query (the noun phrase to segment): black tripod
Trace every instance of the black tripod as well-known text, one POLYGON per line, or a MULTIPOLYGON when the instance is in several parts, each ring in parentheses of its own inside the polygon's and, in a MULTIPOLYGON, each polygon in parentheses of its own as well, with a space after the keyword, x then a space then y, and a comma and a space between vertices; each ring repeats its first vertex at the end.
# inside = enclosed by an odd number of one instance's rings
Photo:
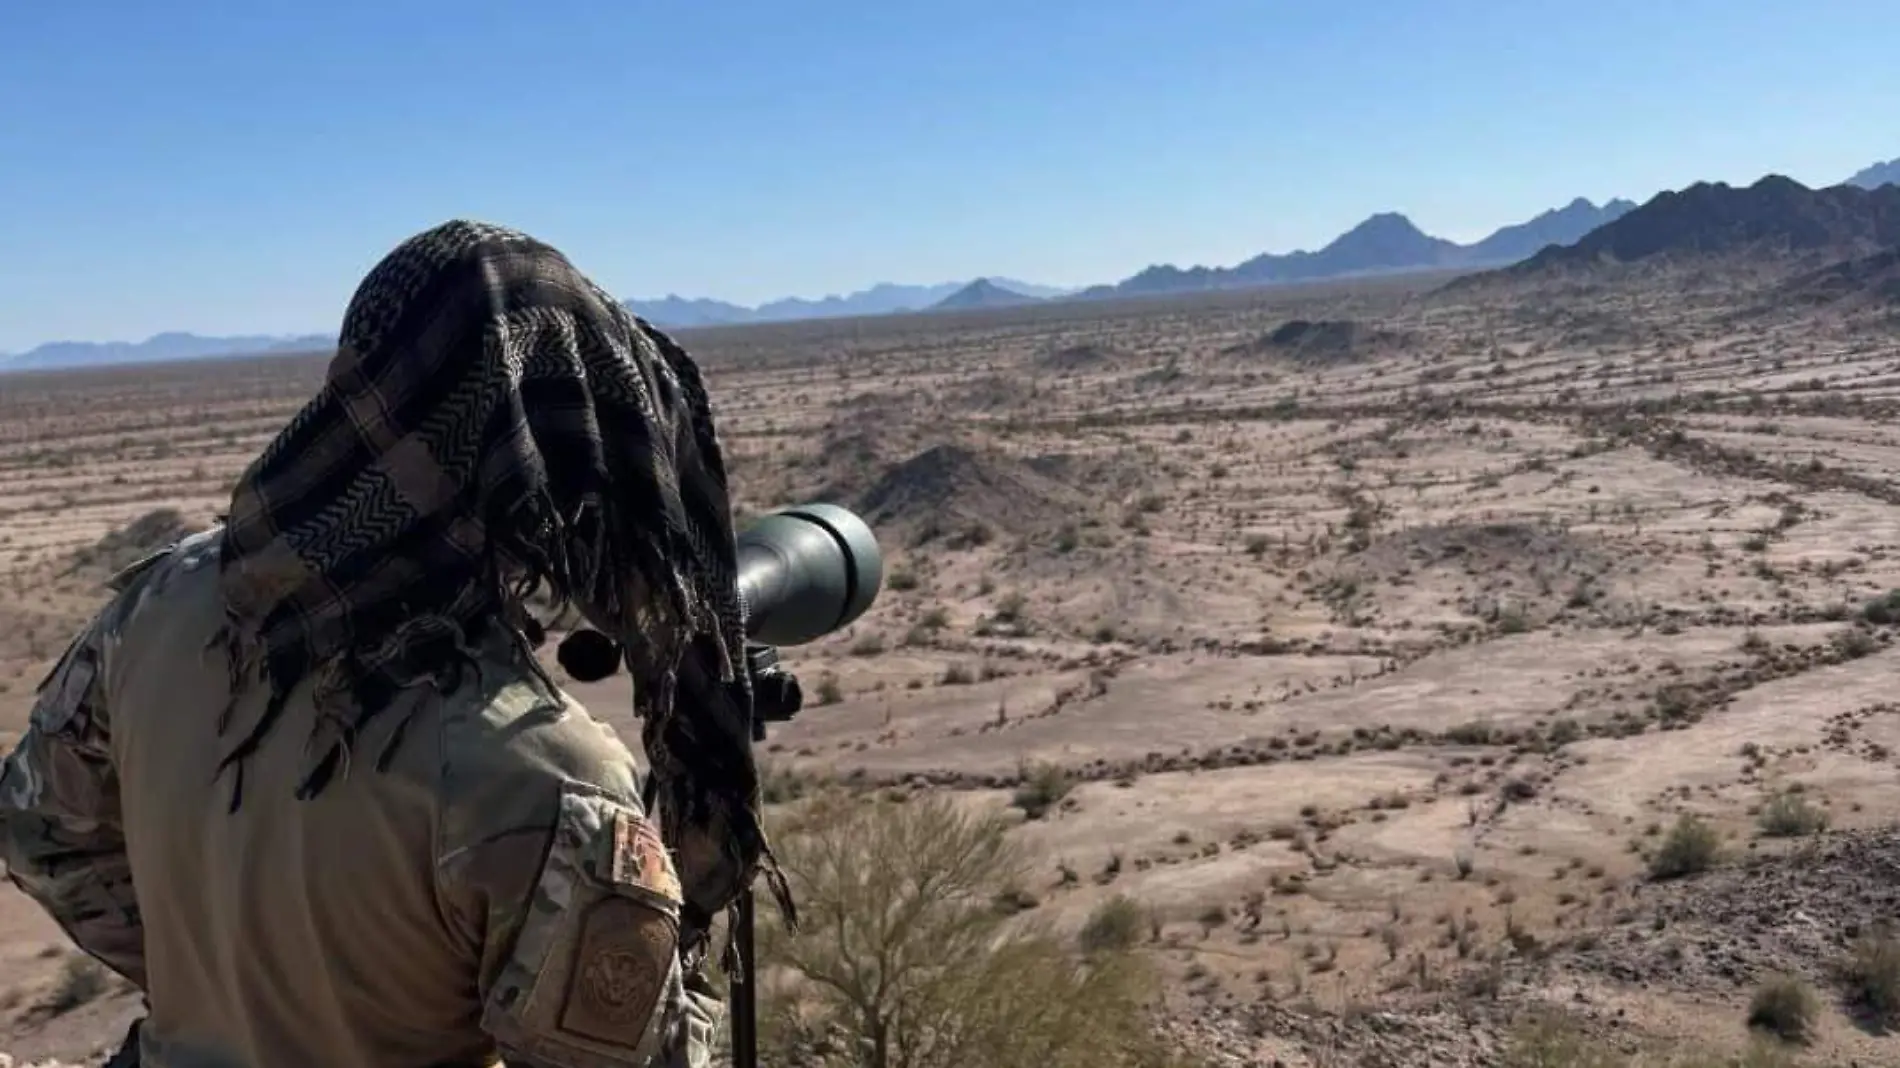
MULTIPOLYGON (((750 885, 741 890, 735 917, 734 944, 739 957, 739 981, 732 986, 730 1030, 734 1068, 758 1068, 755 939, 755 899, 750 885)), ((753 692, 752 738, 755 744, 766 739, 767 723, 789 722, 802 707, 802 688, 795 677, 780 664, 776 648, 752 643, 746 651, 753 692)))
MULTIPOLYGON (((740 890, 734 917, 733 944, 738 960, 738 973, 730 984, 729 1023, 734 1068, 758 1068, 755 939, 755 899, 750 885, 740 890)), ((746 652, 753 693, 752 741, 764 741, 768 723, 790 721, 802 707, 802 689, 796 678, 781 666, 775 647, 750 643, 746 652)), ((654 785, 650 777, 643 792, 646 810, 650 813, 655 802, 654 785)))

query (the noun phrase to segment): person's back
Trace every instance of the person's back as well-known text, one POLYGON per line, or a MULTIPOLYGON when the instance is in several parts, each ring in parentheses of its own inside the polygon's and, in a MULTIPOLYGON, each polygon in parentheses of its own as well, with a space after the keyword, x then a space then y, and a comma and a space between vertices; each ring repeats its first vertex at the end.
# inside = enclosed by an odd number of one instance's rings
POLYGON ((511 230, 454 222, 410 240, 372 271, 353 301, 327 385, 240 478, 225 525, 134 567, 41 686, 28 732, 0 768, 0 862, 83 948, 145 992, 149 1006, 136 1047, 154 1068, 414 1068, 506 1063, 513 1068, 614 1068, 707 1061, 717 1005, 696 988, 710 921, 769 859, 758 824, 729 510, 723 468, 695 367, 667 338, 636 322, 553 250, 511 230), (610 632, 624 648, 660 808, 645 812, 631 755, 609 730, 567 699, 535 660, 525 600, 538 587, 610 632))
MULTIPOLYGON (((225 707, 230 672, 212 639, 223 622, 212 533, 194 538, 129 577, 124 603, 108 609, 100 676, 141 918, 152 1010, 142 1030, 145 1063, 159 1066, 488 1064, 497 1053, 480 1035, 481 991, 494 982, 503 960, 482 960, 491 925, 513 926, 510 909, 527 916, 565 791, 602 797, 612 811, 637 813, 633 757, 607 730, 540 683, 505 637, 489 634, 473 670, 448 694, 420 687, 397 713, 373 720, 353 751, 383 766, 343 776, 314 799, 256 785, 297 780, 315 722, 308 682, 292 693, 275 730, 246 765, 250 793, 233 812, 230 783, 219 775, 214 710, 225 707)), ((238 723, 261 712, 264 692, 241 694, 233 710, 238 723)))

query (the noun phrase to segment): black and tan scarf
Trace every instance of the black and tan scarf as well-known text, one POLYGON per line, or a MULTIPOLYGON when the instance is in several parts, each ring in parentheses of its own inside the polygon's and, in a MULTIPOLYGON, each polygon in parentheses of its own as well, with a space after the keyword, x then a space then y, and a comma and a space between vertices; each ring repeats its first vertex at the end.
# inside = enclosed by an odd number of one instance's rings
POLYGON ((790 910, 761 828, 759 782, 749 740, 751 707, 726 471, 699 370, 677 343, 626 311, 549 246, 506 228, 456 220, 407 240, 369 272, 351 302, 326 383, 245 473, 233 493, 220 564, 234 677, 267 680, 272 698, 264 715, 228 752, 233 807, 242 803, 244 762, 272 726, 292 686, 311 679, 321 717, 301 795, 313 795, 347 767, 360 728, 412 685, 452 685, 480 628, 501 624, 522 644, 523 604, 538 589, 586 607, 623 644, 666 838, 678 855, 689 921, 702 930, 763 867, 782 908, 790 910))

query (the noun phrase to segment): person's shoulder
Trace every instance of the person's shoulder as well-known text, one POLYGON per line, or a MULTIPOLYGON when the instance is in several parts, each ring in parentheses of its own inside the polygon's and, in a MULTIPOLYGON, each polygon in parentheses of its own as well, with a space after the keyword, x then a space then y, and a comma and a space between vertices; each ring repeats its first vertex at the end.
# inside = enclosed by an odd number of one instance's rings
POLYGON ((150 644, 142 636, 157 633, 172 637, 216 626, 221 616, 215 590, 215 564, 220 538, 218 528, 181 539, 114 572, 104 583, 108 598, 80 630, 40 685, 39 692, 74 695, 95 684, 109 685, 106 680, 118 672, 108 662, 117 662, 130 639, 139 650, 150 644), (142 625, 149 619, 159 622, 157 629, 142 625))
POLYGON ((443 801, 451 813, 494 829, 504 824, 539 825, 553 818, 562 791, 579 788, 630 804, 638 802, 638 778, 634 757, 613 731, 557 687, 553 687, 525 663, 527 652, 488 641, 478 649, 478 669, 465 673, 465 682, 446 695, 441 706, 441 777, 443 801))
POLYGON ((633 756, 617 736, 570 696, 548 684, 516 660, 484 663, 483 674, 495 676, 493 684, 454 694, 443 708, 445 755, 452 768, 459 764, 585 781, 608 777, 633 766, 633 756))
MULTIPOLYGON (((214 528, 185 537, 139 559, 116 572, 105 583, 112 597, 100 615, 101 624, 109 629, 122 630, 154 603, 164 601, 166 615, 171 618, 191 592, 215 591, 222 528, 214 528)), ((215 599, 201 598, 209 605, 215 606, 215 599)))

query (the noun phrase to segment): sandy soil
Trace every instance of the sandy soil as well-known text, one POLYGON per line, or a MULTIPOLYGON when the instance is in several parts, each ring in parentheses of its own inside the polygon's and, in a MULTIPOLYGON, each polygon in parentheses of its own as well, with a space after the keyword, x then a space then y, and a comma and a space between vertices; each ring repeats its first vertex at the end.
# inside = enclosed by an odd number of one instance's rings
MULTIPOLYGON (((1068 793, 1017 832, 1043 861, 1035 908, 1068 926, 1116 892, 1150 903, 1183 1039, 1231 1062, 1317 1063, 1344 1050, 1353 1063, 1484 1063, 1511 1008, 1557 1001, 1614 1035, 1740 1044, 1749 994, 1769 972, 1795 971, 1828 991, 1849 931, 1892 916, 1900 861, 1894 632, 1863 607, 1900 584, 1900 338, 1852 322, 1735 321, 1702 297, 1613 290, 1522 300, 1424 297, 1392 284, 697 332, 685 337, 708 367, 746 510, 823 496, 864 510, 888 551, 889 587, 873 612, 846 632, 786 655, 817 699, 766 743, 774 773, 958 792, 974 804, 1008 807, 1038 765, 1059 767, 1068 793), (1707 819, 1725 850, 1712 872, 1659 882, 1646 866, 1681 813, 1707 819), (1758 825, 1763 804, 1793 788, 1828 819, 1820 835, 1775 838, 1758 825), (1284 333, 1291 319, 1355 325, 1284 333)), ((320 357, 0 378, 0 744, 18 732, 36 679, 92 606, 108 565, 178 527, 209 523, 237 471, 320 380, 320 357)), ((121 990, 54 1012, 68 955, 60 934, 10 890, 0 893, 0 1050, 83 1060, 116 1037, 136 1008, 121 990)), ((1900 1064, 1900 1047, 1831 1002, 1808 1056, 1817 1064, 1900 1064)), ((626 692, 612 682, 574 687, 594 710, 625 723, 626 692)))

